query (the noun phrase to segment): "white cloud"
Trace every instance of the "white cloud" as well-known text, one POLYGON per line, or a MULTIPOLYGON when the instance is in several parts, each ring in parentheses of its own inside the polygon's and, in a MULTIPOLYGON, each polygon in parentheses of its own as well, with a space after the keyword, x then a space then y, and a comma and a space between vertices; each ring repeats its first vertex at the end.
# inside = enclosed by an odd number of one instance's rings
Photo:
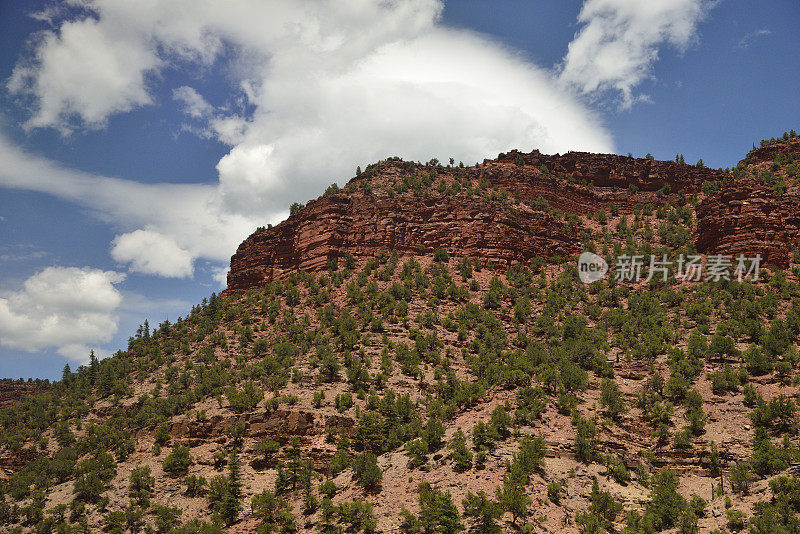
POLYGON ((323 0, 242 0, 198 3, 191 0, 153 0, 144 4, 118 0, 91 0, 80 3, 81 11, 71 16, 48 15, 58 30, 43 33, 31 57, 20 61, 8 86, 18 94, 30 96, 34 111, 29 126, 67 129, 83 122, 87 127, 103 126, 111 115, 151 103, 152 87, 164 67, 199 66, 202 73, 225 51, 232 59, 226 70, 242 89, 225 105, 213 109, 197 91, 183 84, 172 93, 189 115, 207 122, 191 129, 230 144, 230 152, 218 162, 219 185, 148 185, 76 172, 24 152, 0 138, 0 184, 55 194, 82 204, 121 230, 111 249, 114 257, 137 271, 166 276, 189 276, 196 258, 226 263, 242 238, 259 225, 279 220, 290 203, 318 195, 327 184, 353 176, 355 167, 393 154, 416 160, 451 157, 470 163, 512 148, 563 151, 573 149, 612 151, 612 140, 595 115, 559 86, 550 74, 479 35, 445 29, 438 22, 444 4, 437 0, 323 0))
POLYGON ((184 84, 173 90, 173 97, 189 116, 205 123, 189 129, 230 144, 230 151, 218 163, 219 184, 144 184, 77 172, 24 152, 0 137, 0 185, 51 193, 84 205, 120 231, 111 248, 112 256, 135 271, 164 276, 191 276, 197 258, 225 265, 241 239, 255 227, 281 218, 289 204, 318 195, 327 184, 351 177, 355 167, 392 155, 417 160, 456 158, 469 164, 513 148, 561 152, 568 150, 613 151, 611 136, 598 118, 566 85, 585 93, 617 88, 630 104, 634 86, 647 76, 661 43, 683 48, 692 40, 706 0, 586 0, 579 19, 582 25, 557 76, 478 34, 444 28, 439 22, 444 3, 438 0, 234 0, 228 1, 154 0, 144 3, 121 0, 80 0, 78 13, 47 13, 54 30, 40 33, 30 57, 20 59, 7 86, 16 94, 29 98, 33 111, 28 127, 54 127, 66 132, 75 126, 102 127, 112 115, 153 103, 153 89, 163 69, 187 67, 203 76, 221 56, 231 61, 224 68, 241 90, 224 105, 214 108, 194 89, 184 84))
POLYGON ((179 247, 174 240, 151 229, 133 231, 132 232, 116 236, 112 242, 111 255, 117 262, 130 264, 130 271, 175 278, 191 277, 193 273, 193 259, 191 253, 179 247))
POLYGON ((74 127, 74 119, 91 128, 103 127, 109 114, 128 111, 136 107, 151 103, 151 97, 146 86, 147 73, 155 71, 161 62, 148 42, 145 35, 127 30, 124 20, 111 16, 99 21, 92 18, 63 22, 57 32, 45 31, 38 34, 35 55, 15 67, 7 86, 12 93, 31 95, 35 101, 35 113, 26 123, 27 127, 53 126, 66 133, 74 127))
POLYGON ((696 37, 697 24, 714 4, 708 0, 586 0, 577 19, 583 26, 570 44, 561 69, 560 79, 584 93, 591 93, 615 90, 621 93, 622 107, 628 107, 637 99, 632 90, 651 74, 652 67, 658 57, 659 47, 666 43, 683 52, 696 37))
POLYGON ((267 209, 273 211, 315 195, 328 183, 350 177, 356 164, 365 164, 394 154, 413 161, 452 157, 470 164, 514 147, 552 152, 576 149, 605 152, 613 150, 611 139, 594 115, 556 85, 548 73, 524 61, 494 43, 470 33, 437 28, 410 39, 387 42, 367 54, 331 69, 317 64, 320 59, 293 45, 274 51, 269 67, 261 71, 250 98, 257 110, 242 126, 239 142, 218 164, 221 192, 228 208, 251 215, 267 209))
POLYGON ((742 49, 747 49, 752 45, 753 41, 761 37, 765 37, 771 35, 771 30, 764 28, 752 31, 744 35, 737 44, 737 48, 742 49))
POLYGON ((250 218, 225 210, 215 186, 194 184, 143 184, 117 178, 92 175, 65 168, 49 160, 24 151, 0 135, 0 186, 41 192, 54 195, 85 207, 99 218, 130 235, 120 241, 125 246, 118 251, 118 261, 131 262, 139 261, 132 268, 146 272, 149 267, 154 273, 158 270, 171 276, 187 276, 186 253, 194 260, 200 258, 227 264, 240 241, 257 226, 271 221, 261 217, 250 218), (159 260, 152 257, 153 249, 141 244, 148 239, 162 251, 169 252, 169 259, 159 260), (142 253, 138 260, 132 254, 136 250, 142 253))
POLYGON ((230 270, 229 266, 223 266, 221 267, 212 267, 211 271, 213 279, 219 283, 220 287, 227 287, 227 276, 230 270))
POLYGON ((84 362, 88 360, 89 350, 93 347, 100 355, 97 345, 110 341, 117 330, 118 318, 115 313, 122 301, 122 295, 114 285, 124 280, 125 274, 89 268, 61 267, 49 267, 27 279, 20 290, 11 292, 0 298, 0 345, 15 349, 31 352, 54 348, 62 355, 75 361, 84 362))
POLYGON ((183 104, 184 112, 192 118, 201 118, 207 116, 213 111, 213 107, 193 88, 186 86, 182 86, 173 90, 173 98, 183 104))

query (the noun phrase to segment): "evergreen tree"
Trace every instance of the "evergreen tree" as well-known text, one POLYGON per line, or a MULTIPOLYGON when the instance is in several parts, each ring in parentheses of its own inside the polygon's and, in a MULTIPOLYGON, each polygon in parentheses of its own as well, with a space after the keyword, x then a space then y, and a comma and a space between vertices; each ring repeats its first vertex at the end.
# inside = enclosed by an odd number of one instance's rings
POLYGON ((512 517, 512 523, 516 526, 518 518, 525 517, 528 513, 528 507, 531 503, 530 497, 526 494, 524 486, 514 480, 506 474, 502 488, 497 488, 496 494, 500 507, 506 512, 511 513, 512 517))
POLYGON ((70 383, 71 373, 71 369, 69 364, 67 363, 64 367, 62 371, 62 381, 66 384, 70 383))
POLYGON ((454 436, 452 441, 449 446, 452 452, 452 457, 455 463, 454 469, 458 472, 462 472, 468 470, 472 467, 473 453, 467 448, 466 441, 466 437, 461 429, 459 428, 454 436))
POLYGON ((479 491, 477 496, 469 491, 462 502, 465 517, 471 518, 471 524, 468 532, 475 534, 498 534, 503 531, 497 522, 503 515, 503 511, 498 503, 489 499, 484 491, 479 491))
POLYGON ((424 532, 442 534, 456 534, 464 530, 464 526, 461 522, 459 512, 453 501, 452 496, 449 492, 434 489, 427 483, 421 483, 418 488, 420 509, 419 522, 424 532))
POLYGON ((368 492, 376 492, 380 490, 382 479, 382 473, 377 464, 377 457, 372 452, 365 452, 356 458, 353 464, 354 476, 362 487, 368 492))
POLYGON ((239 459, 236 452, 232 452, 229 458, 228 471, 227 491, 225 492, 220 509, 220 514, 227 525, 233 525, 237 520, 242 507, 240 503, 241 493, 241 471, 239 459))
POLYGON ((93 350, 90 350, 90 357, 89 372, 90 382, 93 386, 95 384, 99 365, 99 362, 93 350))

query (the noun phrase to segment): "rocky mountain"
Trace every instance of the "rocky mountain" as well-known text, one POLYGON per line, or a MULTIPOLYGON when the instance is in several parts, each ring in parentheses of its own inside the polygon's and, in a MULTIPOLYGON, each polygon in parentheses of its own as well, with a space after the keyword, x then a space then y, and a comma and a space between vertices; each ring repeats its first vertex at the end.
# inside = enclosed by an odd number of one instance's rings
POLYGON ((227 290, 200 303, 185 319, 140 327, 124 351, 70 372, 43 390, 17 396, 0 411, 0 526, 9 532, 503 532, 796 532, 800 494, 797 406, 800 327, 800 254, 797 215, 800 139, 793 132, 753 150, 732 170, 621 156, 571 152, 563 155, 511 152, 477 165, 406 162, 394 157, 369 166, 341 188, 335 185, 274 227, 256 229, 232 257, 227 290), (590 251, 610 265, 606 277, 584 284, 576 259, 590 251), (705 273, 696 280, 682 275, 685 257, 705 256, 705 273), (749 273, 736 272, 738 254, 746 256, 749 273), (719 254, 730 255, 727 271, 721 271, 719 254), (762 257, 756 278, 751 257, 762 257))

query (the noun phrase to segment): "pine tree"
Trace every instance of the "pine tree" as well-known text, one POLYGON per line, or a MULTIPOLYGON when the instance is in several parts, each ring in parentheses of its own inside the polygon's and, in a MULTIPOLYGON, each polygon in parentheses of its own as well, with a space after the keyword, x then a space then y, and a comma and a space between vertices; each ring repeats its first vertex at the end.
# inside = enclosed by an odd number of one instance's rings
POLYGON ((240 503, 241 493, 241 478, 240 463, 236 452, 232 452, 229 459, 228 467, 229 471, 227 489, 223 498, 220 514, 227 525, 231 525, 235 523, 242 508, 240 503))
POLYGON ((229 491, 234 494, 237 498, 241 497, 241 468, 237 452, 231 452, 228 465, 229 473, 229 491))
POLYGON ((366 452, 355 459, 353 466, 355 477, 363 488, 368 492, 376 492, 380 491, 382 479, 382 472, 377 464, 377 457, 372 453, 366 452))
POLYGON ((90 350, 90 359, 89 372, 90 382, 93 386, 95 384, 98 370, 99 362, 93 350, 90 350))
POLYGON ((459 428, 454 436, 452 441, 449 446, 452 451, 452 457, 455 463, 454 469, 458 472, 464 472, 472 467, 473 454, 467 447, 466 442, 466 438, 462 430, 459 428))
POLYGON ((490 534, 498 534, 502 532, 501 527, 497 524, 497 520, 501 518, 503 514, 503 510, 498 503, 489 499, 484 491, 479 491, 477 495, 468 492, 462 503, 464 510, 464 516, 472 519, 469 532, 473 533, 490 534))
POLYGON ((71 369, 69 364, 67 362, 64 367, 62 371, 62 382, 67 383, 70 381, 71 375, 71 369))
POLYGON ((428 483, 423 483, 418 486, 420 508, 419 521, 424 532, 434 532, 442 534, 456 534, 464 530, 464 526, 461 522, 459 513, 450 493, 433 489, 428 483))
POLYGON ((497 488, 496 494, 499 504, 503 510, 512 514, 512 523, 516 526, 518 517, 525 517, 528 513, 528 506, 532 501, 525 491, 525 487, 513 480, 512 477, 505 476, 502 488, 497 488))

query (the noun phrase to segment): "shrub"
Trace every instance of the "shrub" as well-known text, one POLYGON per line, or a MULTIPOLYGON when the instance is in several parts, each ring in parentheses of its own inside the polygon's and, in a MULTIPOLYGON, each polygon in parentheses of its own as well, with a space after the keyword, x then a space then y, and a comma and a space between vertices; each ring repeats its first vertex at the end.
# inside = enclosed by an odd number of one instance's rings
POLYGON ((582 532, 603 532, 613 530, 614 521, 622 509, 622 504, 617 502, 609 491, 600 491, 598 483, 596 478, 594 478, 590 497, 591 503, 588 510, 576 514, 576 521, 582 528, 582 532))
POLYGON ((597 444, 596 429, 596 425, 593 420, 584 418, 576 414, 573 418, 573 424, 575 427, 575 454, 579 460, 587 463, 592 462, 597 444))
POLYGON ((471 451, 467 448, 466 441, 466 437, 460 427, 455 434, 449 446, 451 450, 451 454, 455 464, 454 469, 458 472, 462 472, 471 469, 472 465, 473 455, 471 451))
POLYGON ((624 398, 617 384, 613 379, 607 378, 603 378, 601 384, 601 390, 600 403, 606 411, 609 416, 615 419, 619 417, 625 410, 624 398))
POLYGON ((192 461, 189 448, 185 446, 176 446, 172 450, 165 458, 163 462, 163 468, 164 472, 172 476, 183 476, 187 474, 189 466, 191 465, 192 461))
POLYGON ((444 444, 443 440, 445 433, 445 429, 443 424, 437 417, 431 416, 426 423, 425 427, 423 427, 422 438, 426 445, 428 452, 435 452, 442 448, 444 444))
POLYGON ((231 410, 238 412, 252 411, 264 397, 264 392, 260 388, 256 387, 252 380, 245 381, 242 391, 232 386, 226 391, 226 395, 229 402, 231 410))
POLYGON ((334 403, 337 410, 341 413, 343 413, 354 405, 352 394, 347 392, 341 394, 337 394, 334 399, 334 403))
POLYGON ((427 456, 428 450, 424 441, 420 439, 415 439, 407 442, 404 447, 406 453, 410 458, 409 464, 412 469, 423 465, 427 463, 427 456))
POLYGON ((354 476, 360 485, 368 492, 377 492, 381 489, 382 473, 380 469, 377 465, 377 458, 374 453, 366 452, 356 458, 353 463, 354 476))
POLYGON ((264 489, 261 494, 254 495, 251 501, 251 508, 252 514, 262 522, 262 526, 258 531, 273 532, 277 531, 288 532, 292 532, 296 531, 295 520, 286 501, 271 491, 264 489))
POLYGON ((373 504, 356 499, 351 502, 346 501, 339 504, 334 511, 339 520, 345 527, 345 531, 350 532, 355 532, 362 531, 366 533, 374 532, 377 525, 373 510, 373 504))
POLYGON ((154 524, 158 532, 163 533, 169 532, 180 524, 179 518, 182 513, 181 509, 154 504, 152 509, 155 514, 154 524))
POLYGON ((280 448, 280 444, 273 440, 264 440, 256 443, 253 448, 254 453, 263 457, 264 461, 268 464, 271 464, 280 448))
POLYGON ((680 534, 696 534, 698 531, 698 517, 692 509, 686 509, 680 517, 677 531, 680 534))
POLYGON ((207 483, 205 477, 193 475, 189 475, 184 479, 184 483, 186 486, 186 494, 191 497, 201 496, 205 492, 205 488, 207 483))
POLYGON ((447 263, 449 260, 449 254, 445 250, 440 248, 435 250, 433 256, 434 261, 438 263, 447 263))
POLYGON ((689 507, 694 513, 697 517, 705 517, 706 511, 707 501, 701 497, 697 495, 692 495, 688 504, 689 507))
POLYGON ((105 491, 105 485, 103 481, 97 473, 92 472, 80 476, 76 478, 73 484, 73 491, 77 499, 84 502, 95 503, 99 501, 103 492, 105 491))
POLYGON ((328 479, 320 485, 319 490, 320 494, 328 498, 332 499, 336 494, 338 490, 337 486, 332 480, 328 479))
POLYGON ((560 504, 560 497, 563 490, 562 486, 558 481, 553 481, 547 484, 547 492, 549 500, 555 504, 560 504))
POLYGON ((794 418, 796 410, 796 406, 793 400, 784 394, 780 394, 766 403, 763 402, 756 407, 750 415, 751 419, 756 426, 767 428, 772 428, 778 431, 787 431, 793 428, 795 423, 794 418))
POLYGON ((418 488, 420 511, 418 516, 414 516, 405 509, 400 513, 403 520, 401 527, 401 532, 416 532, 420 529, 424 532, 447 534, 456 534, 464 529, 464 525, 460 522, 460 515, 450 493, 434 489, 427 483, 421 483, 418 488))
POLYGON ((500 506, 505 512, 511 513, 512 517, 512 523, 516 525, 517 519, 521 517, 525 517, 528 513, 528 507, 531 503, 531 499, 527 494, 524 485, 514 480, 506 473, 502 487, 496 488, 496 496, 500 506))
POLYGON ((677 491, 679 484, 678 476, 674 471, 666 470, 652 476, 651 486, 650 501, 647 506, 647 514, 652 517, 653 525, 657 530, 662 530, 676 525, 686 506, 685 500, 677 491))
POLYGON ((732 491, 736 493, 745 494, 749 493, 751 473, 751 468, 749 464, 745 462, 739 462, 730 469, 729 477, 729 481, 732 491))
POLYGON ((745 514, 742 511, 734 509, 730 509, 726 511, 727 525, 732 531, 737 532, 745 528, 746 522, 745 514))
POLYGON ((129 480, 129 495, 136 504, 145 508, 149 505, 149 499, 153 492, 153 486, 155 482, 155 478, 151 474, 151 470, 149 466, 134 468, 131 472, 129 480))
POLYGON ((468 492, 462 502, 464 510, 464 516, 471 519, 470 532, 490 534, 498 534, 503 531, 496 522, 502 517, 503 511, 499 504, 489 499, 483 491, 479 491, 477 495, 470 492, 468 492))

